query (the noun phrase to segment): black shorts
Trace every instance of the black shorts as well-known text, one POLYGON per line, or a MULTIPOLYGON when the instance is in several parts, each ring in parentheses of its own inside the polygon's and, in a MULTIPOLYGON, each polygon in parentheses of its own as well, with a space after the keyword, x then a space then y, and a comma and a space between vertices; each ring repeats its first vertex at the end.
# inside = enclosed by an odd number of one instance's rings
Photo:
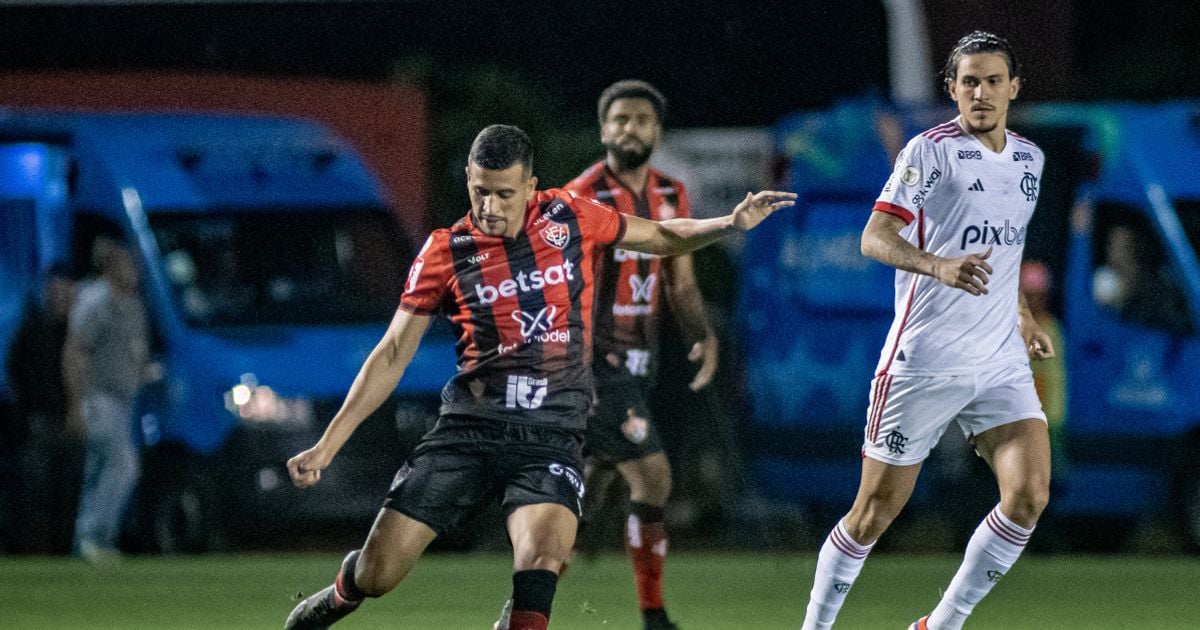
POLYGON ((431 527, 440 536, 464 523, 493 498, 498 499, 506 517, 521 506, 544 503, 562 504, 577 516, 581 515, 583 490, 581 467, 582 431, 557 427, 501 421, 467 416, 441 416, 433 429, 426 434, 397 474, 383 504, 431 527))
POLYGON ((596 392, 596 401, 589 419, 584 451, 586 457, 598 463, 609 465, 634 460, 663 451, 662 443, 654 426, 646 400, 649 379, 632 375, 622 366, 612 366, 599 360, 594 363, 594 373, 596 392))

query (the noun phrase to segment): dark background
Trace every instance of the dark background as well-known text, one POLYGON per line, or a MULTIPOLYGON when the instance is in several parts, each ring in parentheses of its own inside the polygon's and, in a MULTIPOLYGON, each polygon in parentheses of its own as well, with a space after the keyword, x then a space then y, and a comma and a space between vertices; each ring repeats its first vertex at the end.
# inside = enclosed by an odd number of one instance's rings
MULTIPOLYGON (((393 2, 162 3, 0 6, 0 70, 155 70, 409 83, 422 87, 429 98, 428 217, 432 226, 448 225, 468 208, 462 171, 469 142, 483 125, 499 122, 518 124, 531 134, 539 156, 535 170, 544 186, 561 185, 601 155, 594 104, 600 91, 615 80, 636 77, 655 83, 672 101, 668 127, 769 125, 797 109, 825 107, 839 99, 889 95, 888 33, 883 0, 716 2, 621 0, 581 2, 544 0, 507 2, 393 2)), ((1028 100, 1158 100, 1200 96, 1194 70, 1200 60, 1200 2, 1086 2, 1079 0, 1014 0, 1010 2, 924 0, 933 60, 927 79, 934 86, 945 54, 961 35, 978 28, 1008 36, 1024 66, 1022 98, 1028 100)), ((737 419, 748 417, 736 340, 725 339, 719 383, 701 396, 691 396, 679 374, 691 374, 678 332, 669 326, 665 332, 664 377, 656 401, 669 408, 657 410, 676 470, 675 520, 694 524, 693 539, 709 544, 714 530, 703 525, 723 517, 729 532, 763 515, 727 513, 745 481, 738 477, 737 419)), ((735 330, 733 279, 737 268, 722 249, 711 248, 695 255, 700 279, 719 330, 735 330)), ((592 539, 614 541, 619 521, 591 531, 592 539)), ((826 529, 818 529, 790 540, 815 546, 826 529)))
MULTIPOLYGON (((249 3, 12 7, 0 8, 0 69, 183 69, 384 81, 419 67, 445 81, 479 66, 504 68, 528 78, 539 97, 561 104, 569 115, 590 114, 598 91, 618 78, 641 77, 658 85, 674 102, 672 125, 766 125, 793 109, 822 106, 839 97, 887 93, 886 15, 881 0, 717 2, 626 1, 558 2, 544 0, 507 2, 400 2, 249 3)), ((1200 57, 1200 2, 1085 2, 1069 0, 990 2, 925 0, 935 65, 959 36, 978 27, 1007 35, 1029 66, 1026 99, 1156 99, 1200 95, 1192 70, 1200 57)))

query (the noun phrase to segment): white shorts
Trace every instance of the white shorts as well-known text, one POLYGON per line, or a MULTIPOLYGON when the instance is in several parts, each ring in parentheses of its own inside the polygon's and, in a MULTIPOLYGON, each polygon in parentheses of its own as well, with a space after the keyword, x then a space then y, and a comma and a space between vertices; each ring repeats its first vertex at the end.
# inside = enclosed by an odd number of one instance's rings
POLYGON ((1032 418, 1047 420, 1035 389, 1031 370, 1027 364, 1015 364, 975 374, 948 376, 881 375, 873 378, 862 452, 864 456, 892 465, 910 465, 924 461, 952 421, 957 420, 968 441, 987 430, 1009 423, 1032 418))

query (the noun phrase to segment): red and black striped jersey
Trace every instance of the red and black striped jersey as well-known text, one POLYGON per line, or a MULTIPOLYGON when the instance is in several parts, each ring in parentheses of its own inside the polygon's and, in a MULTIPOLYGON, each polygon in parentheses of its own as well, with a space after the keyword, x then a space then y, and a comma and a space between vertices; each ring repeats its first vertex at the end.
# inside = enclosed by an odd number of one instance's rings
MULTIPOLYGON (((602 357, 614 352, 624 361, 629 350, 654 351, 657 335, 657 310, 660 281, 661 259, 653 255, 606 246, 597 254, 595 328, 595 352, 602 357)), ((616 175, 602 161, 590 167, 566 185, 567 189, 609 205, 622 213, 656 221, 690 216, 690 207, 686 191, 682 183, 651 168, 645 190, 640 197, 619 181, 616 175)))
POLYGON ((469 213, 452 227, 433 231, 412 265, 399 308, 421 315, 447 314, 457 333, 458 372, 443 389, 442 412, 583 429, 592 397, 591 352, 594 251, 623 238, 626 220, 607 206, 564 190, 537 191, 527 207, 524 229, 514 238, 490 236, 475 228, 469 213))

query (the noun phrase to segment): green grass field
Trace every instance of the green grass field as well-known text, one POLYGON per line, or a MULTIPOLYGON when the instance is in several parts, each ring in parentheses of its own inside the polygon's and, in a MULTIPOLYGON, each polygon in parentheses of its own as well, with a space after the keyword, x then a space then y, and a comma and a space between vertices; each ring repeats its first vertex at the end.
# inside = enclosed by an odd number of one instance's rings
MULTIPOLYGON (((299 590, 307 594, 329 583, 339 562, 337 555, 277 555, 131 558, 114 567, 98 569, 68 558, 0 558, 0 627, 7 629, 58 629, 280 628, 299 590)), ((1037 556, 1024 557, 976 611, 968 629, 1200 629, 1200 558, 1037 556)), ((816 555, 675 553, 669 558, 666 593, 670 611, 684 630, 799 628, 816 555)), ((427 555, 411 577, 389 596, 368 603, 337 628, 487 629, 509 593, 509 559, 501 555, 440 554, 427 555)), ((880 554, 870 559, 840 617, 838 627, 850 629, 900 629, 931 608, 959 562, 956 556, 907 556, 880 554)), ((641 628, 625 557, 614 553, 579 562, 560 584, 551 627, 561 630, 641 628)))

